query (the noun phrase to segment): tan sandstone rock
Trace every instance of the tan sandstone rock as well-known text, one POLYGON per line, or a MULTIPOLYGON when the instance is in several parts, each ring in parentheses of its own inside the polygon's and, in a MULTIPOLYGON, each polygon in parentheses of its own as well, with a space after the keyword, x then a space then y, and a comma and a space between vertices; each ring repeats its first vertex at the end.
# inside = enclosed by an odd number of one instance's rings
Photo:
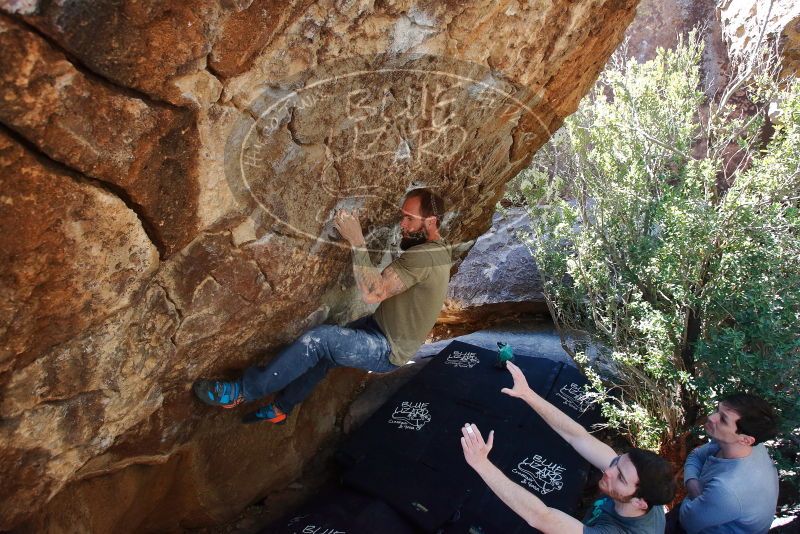
POLYGON ((49 162, 38 160, 10 136, 0 131, 0 229, 0 324, 0 389, 2 393, 0 405, 0 470, 4 483, 4 503, 17 505, 3 508, 4 524, 30 512, 24 503, 52 496, 84 462, 108 447, 118 433, 154 411, 160 403, 158 384, 154 379, 171 350, 168 303, 145 287, 159 265, 157 252, 147 238, 135 213, 110 192, 49 162))
POLYGON ((120 189, 140 211, 149 234, 166 256, 181 248, 196 234, 197 186, 195 175, 198 141, 194 116, 190 111, 174 109, 134 96, 81 71, 62 52, 18 22, 0 14, 0 119, 50 157, 82 173, 120 189))
POLYGON ((450 202, 446 236, 456 244, 474 239, 487 228, 504 184, 520 170, 589 89, 632 18, 637 0, 541 1, 334 1, 48 2, 0 0, 0 60, 7 66, 0 75, 0 123, 11 132, 0 153, 4 188, 0 216, 3 287, 3 359, 0 363, 1 475, 13 481, 0 501, 0 528, 34 532, 121 532, 166 531, 221 522, 296 477, 310 458, 339 435, 342 419, 365 374, 336 369, 281 429, 241 426, 242 410, 216 411, 192 398, 191 383, 200 376, 230 376, 247 365, 267 360, 304 330, 322 321, 344 322, 369 309, 356 300, 348 250, 339 243, 330 223, 335 208, 360 208, 375 263, 386 264, 396 250, 397 206, 408 188, 421 183, 439 189, 450 202))

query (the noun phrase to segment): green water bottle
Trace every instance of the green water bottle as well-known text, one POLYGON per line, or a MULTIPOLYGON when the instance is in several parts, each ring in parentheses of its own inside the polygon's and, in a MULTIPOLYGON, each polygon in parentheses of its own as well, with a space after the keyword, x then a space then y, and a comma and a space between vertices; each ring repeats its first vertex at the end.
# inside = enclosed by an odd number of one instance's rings
POLYGON ((510 344, 502 342, 497 342, 498 350, 498 355, 497 360, 495 366, 499 368, 505 368, 508 361, 514 361, 514 357, 513 350, 510 344))

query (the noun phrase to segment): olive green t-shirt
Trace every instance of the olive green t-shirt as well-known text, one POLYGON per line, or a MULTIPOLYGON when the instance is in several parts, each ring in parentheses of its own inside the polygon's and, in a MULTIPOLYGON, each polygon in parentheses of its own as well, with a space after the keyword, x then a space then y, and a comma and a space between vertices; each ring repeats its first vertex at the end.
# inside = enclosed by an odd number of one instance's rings
POLYGON ((450 275, 451 261, 451 249, 442 239, 414 246, 405 251, 386 268, 394 271, 404 284, 406 290, 381 302, 374 315, 374 317, 393 349, 389 360, 396 365, 403 365, 410 360, 422 344, 435 323, 445 300, 450 275))

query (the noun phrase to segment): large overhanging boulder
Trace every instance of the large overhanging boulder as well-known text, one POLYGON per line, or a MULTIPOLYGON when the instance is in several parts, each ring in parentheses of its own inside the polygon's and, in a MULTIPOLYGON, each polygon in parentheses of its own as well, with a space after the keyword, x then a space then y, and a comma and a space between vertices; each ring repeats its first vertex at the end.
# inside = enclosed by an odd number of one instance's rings
POLYGON ((376 261, 386 262, 395 239, 396 207, 408 188, 417 182, 439 189, 449 200, 448 237, 456 243, 474 239, 487 228, 504 183, 517 173, 588 91, 634 15, 636 0, 509 2, 229 1, 60 1, 0 0, 0 439, 0 530, 121 532, 160 531, 220 522, 298 475, 306 461, 339 433, 341 415, 365 378, 362 372, 337 369, 282 428, 243 427, 234 413, 211 410, 193 400, 189 387, 196 378, 233 371, 267 357, 308 327, 322 321, 343 321, 365 311, 354 293, 348 253, 333 237, 329 220, 336 207, 360 207, 376 261))

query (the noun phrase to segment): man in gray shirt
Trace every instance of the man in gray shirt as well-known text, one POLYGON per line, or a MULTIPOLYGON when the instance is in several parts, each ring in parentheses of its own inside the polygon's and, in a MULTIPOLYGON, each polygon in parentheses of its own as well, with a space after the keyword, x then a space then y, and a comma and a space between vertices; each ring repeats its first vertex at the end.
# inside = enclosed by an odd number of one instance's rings
POLYGON ((762 442, 773 437, 776 431, 776 416, 769 404, 759 397, 738 392, 722 399, 705 424, 705 429, 712 441, 692 451, 688 457, 684 469, 684 480, 688 495, 680 506, 679 526, 689 534, 701 533, 752 534, 767 533, 774 517, 778 496, 778 476, 776 468, 762 442))

